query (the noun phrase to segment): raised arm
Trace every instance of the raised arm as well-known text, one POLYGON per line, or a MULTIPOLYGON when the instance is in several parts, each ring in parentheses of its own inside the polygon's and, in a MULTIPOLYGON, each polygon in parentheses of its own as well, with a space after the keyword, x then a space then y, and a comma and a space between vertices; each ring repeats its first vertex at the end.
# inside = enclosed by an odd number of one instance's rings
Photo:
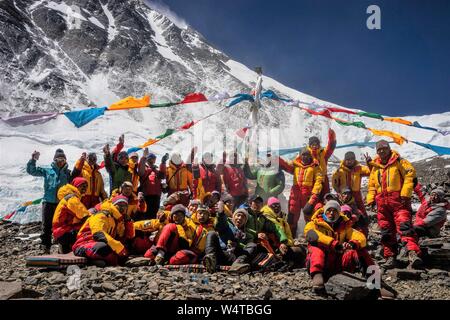
POLYGON ((334 131, 330 128, 329 127, 328 134, 328 142, 326 147, 324 156, 326 161, 330 158, 334 151, 336 147, 336 135, 334 131))
POLYGON ((26 169, 27 173, 33 176, 45 177, 46 175, 46 170, 40 167, 38 167, 37 168, 36 163, 39 158, 40 154, 38 151, 34 151, 32 155, 32 158, 28 161, 26 169))
POLYGON ((294 166, 285 160, 283 158, 279 157, 279 164, 281 169, 291 174, 294 174, 294 166))

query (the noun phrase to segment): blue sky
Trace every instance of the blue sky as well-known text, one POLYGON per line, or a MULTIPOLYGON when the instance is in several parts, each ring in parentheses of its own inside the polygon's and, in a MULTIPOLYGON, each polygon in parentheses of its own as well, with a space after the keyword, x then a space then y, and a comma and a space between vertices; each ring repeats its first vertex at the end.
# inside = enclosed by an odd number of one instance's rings
POLYGON ((270 1, 248 0, 230 1, 208 0, 153 0, 166 6, 204 36, 209 42, 232 58, 250 67, 262 66, 265 74, 295 89, 341 105, 389 115, 419 115, 450 111, 450 1, 442 0, 425 1, 413 0, 366 1, 362 0, 328 1, 320 0, 290 0, 270 1), (381 10, 381 30, 369 30, 365 24, 369 15, 365 11, 370 4, 377 4, 381 10))

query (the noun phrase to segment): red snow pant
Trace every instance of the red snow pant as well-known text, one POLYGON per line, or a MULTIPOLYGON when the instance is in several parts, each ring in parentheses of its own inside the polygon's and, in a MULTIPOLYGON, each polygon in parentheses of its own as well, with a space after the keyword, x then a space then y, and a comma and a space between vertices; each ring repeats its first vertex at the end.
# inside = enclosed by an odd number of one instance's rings
POLYGON ((357 250, 347 250, 342 253, 338 253, 324 246, 320 245, 316 246, 308 245, 308 250, 307 265, 309 272, 312 276, 316 273, 323 273, 328 277, 343 271, 354 273, 359 266, 364 266, 373 265, 374 263, 368 252, 365 248, 357 250))
POLYGON ((323 178, 322 189, 319 195, 319 200, 323 202, 324 196, 329 193, 331 192, 330 187, 328 175, 323 175, 323 178))
POLYGON ((289 200, 288 217, 288 222, 290 226, 292 234, 295 236, 297 231, 297 226, 300 216, 302 208, 306 205, 312 193, 312 188, 304 186, 295 185, 291 188, 289 200))
POLYGON ((100 198, 99 196, 89 195, 83 195, 81 199, 81 201, 85 206, 88 209, 93 208, 98 204, 101 202, 100 198))
POLYGON ((376 202, 378 210, 377 215, 378 224, 381 230, 381 242, 384 247, 384 256, 385 258, 397 255, 398 249, 397 234, 399 234, 402 242, 406 244, 407 251, 414 251, 418 254, 420 254, 420 250, 416 233, 412 227, 412 223, 411 212, 402 204, 399 192, 392 192, 390 193, 384 193, 376 195, 376 202))
POLYGON ((73 249, 75 255, 78 256, 85 257, 92 260, 101 260, 105 261, 109 265, 114 266, 118 264, 118 255, 114 252, 112 250, 107 243, 94 241, 95 240, 90 240, 80 244, 75 244, 72 249, 73 249))
POLYGON ((188 246, 187 241, 179 237, 177 227, 175 223, 170 223, 165 226, 162 230, 157 243, 156 246, 152 246, 152 248, 148 249, 144 256, 148 258, 154 259, 158 251, 161 250, 165 252, 165 258, 170 257, 168 261, 169 264, 177 265, 188 264, 192 264, 197 262, 197 254, 190 250, 188 250, 188 246))
POLYGON ((132 252, 138 254, 142 254, 152 247, 153 243, 154 242, 149 239, 149 236, 145 235, 141 235, 137 236, 133 239, 131 244, 132 252))
POLYGON ((360 191, 353 191, 353 197, 355 201, 355 203, 358 209, 365 215, 367 215, 366 209, 365 208, 364 201, 362 195, 360 191))

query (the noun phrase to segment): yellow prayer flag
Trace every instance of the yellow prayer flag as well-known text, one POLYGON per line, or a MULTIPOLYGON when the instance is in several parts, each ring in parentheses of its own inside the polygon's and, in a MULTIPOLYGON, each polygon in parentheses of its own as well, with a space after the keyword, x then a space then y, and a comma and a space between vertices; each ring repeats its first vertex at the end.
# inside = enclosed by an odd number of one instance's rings
POLYGON ((406 125, 412 126, 413 124, 413 123, 407 120, 400 118, 386 118, 385 116, 384 120, 387 121, 394 122, 406 125))
POLYGON ((387 136, 393 138, 394 142, 400 145, 402 145, 407 139, 396 133, 390 131, 384 130, 379 130, 371 128, 366 128, 369 130, 375 135, 382 136, 387 136))
POLYGON ((148 141, 143 144, 138 147, 140 148, 144 148, 154 144, 160 140, 161 139, 149 139, 148 141))
POLYGON ((139 99, 132 96, 130 96, 119 101, 115 103, 108 107, 108 110, 122 110, 126 109, 139 108, 146 107, 150 105, 150 96, 146 95, 145 96, 139 99))

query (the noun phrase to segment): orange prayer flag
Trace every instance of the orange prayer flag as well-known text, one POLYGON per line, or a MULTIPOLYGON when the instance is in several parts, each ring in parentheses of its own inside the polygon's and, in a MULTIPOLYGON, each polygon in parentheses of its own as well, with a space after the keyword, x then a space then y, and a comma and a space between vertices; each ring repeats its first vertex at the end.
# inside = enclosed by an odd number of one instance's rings
POLYGON ((143 144, 138 147, 140 148, 144 148, 154 144, 160 140, 161 139, 149 139, 148 141, 143 144))
POLYGON ((400 145, 402 145, 407 139, 396 133, 390 131, 384 130, 379 130, 371 128, 367 128, 375 135, 382 136, 387 136, 393 138, 394 142, 400 145))
POLYGON ((150 105, 150 96, 146 95, 145 96, 139 99, 132 96, 130 96, 119 101, 115 103, 108 107, 108 110, 122 110, 126 109, 139 108, 146 107, 150 105))
POLYGON ((410 126, 414 125, 413 124, 413 123, 407 120, 400 118, 388 118, 384 117, 384 120, 392 122, 394 122, 410 126))

